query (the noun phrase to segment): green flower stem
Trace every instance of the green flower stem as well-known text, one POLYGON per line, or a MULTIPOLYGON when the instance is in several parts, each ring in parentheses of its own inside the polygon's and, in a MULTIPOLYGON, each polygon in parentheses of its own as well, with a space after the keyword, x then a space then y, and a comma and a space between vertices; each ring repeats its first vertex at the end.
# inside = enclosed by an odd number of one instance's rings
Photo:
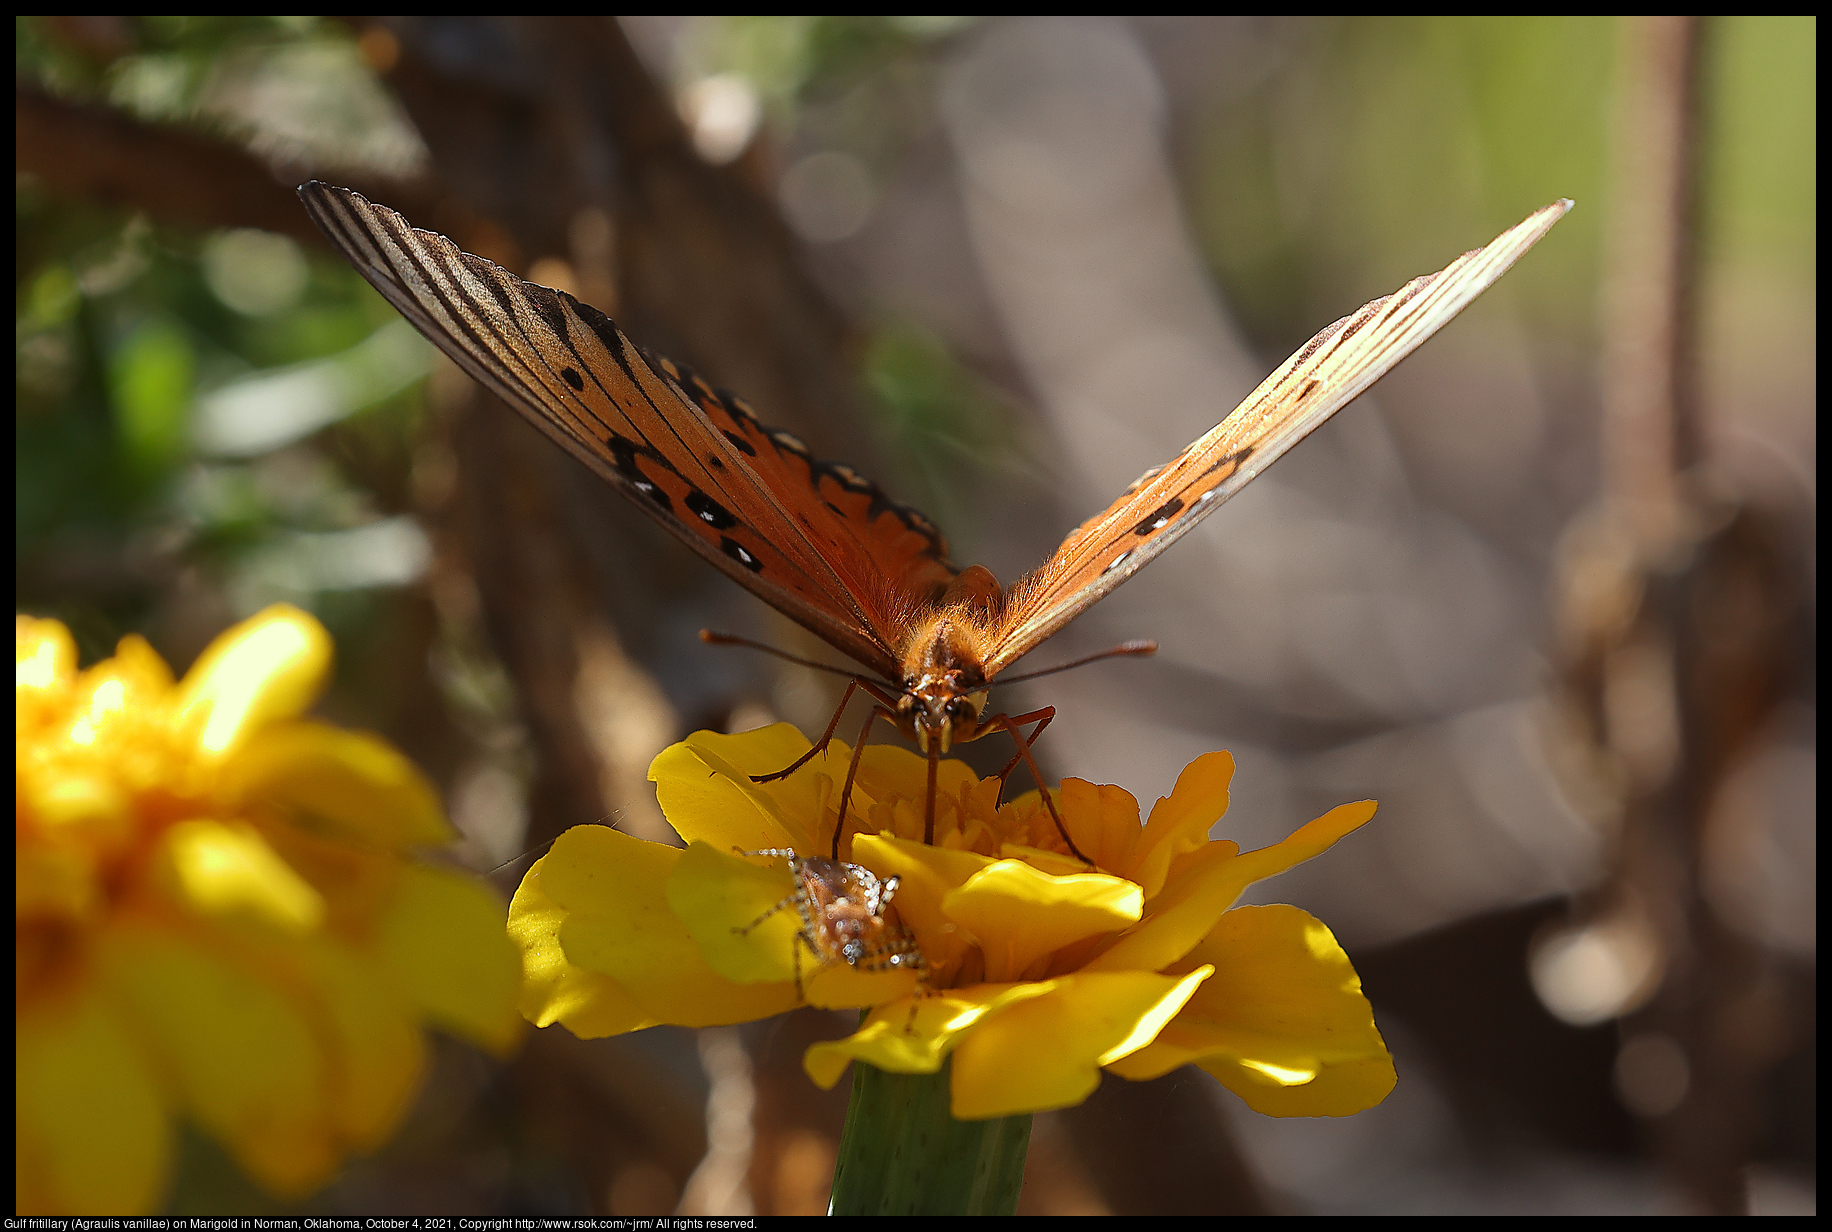
POLYGON ((1029 1114, 981 1121, 957 1121, 950 1115, 950 1064, 933 1074, 895 1074, 855 1060, 852 1091, 833 1184, 831 1215, 1009 1215, 1015 1211, 1022 1182, 1032 1119, 1029 1114))

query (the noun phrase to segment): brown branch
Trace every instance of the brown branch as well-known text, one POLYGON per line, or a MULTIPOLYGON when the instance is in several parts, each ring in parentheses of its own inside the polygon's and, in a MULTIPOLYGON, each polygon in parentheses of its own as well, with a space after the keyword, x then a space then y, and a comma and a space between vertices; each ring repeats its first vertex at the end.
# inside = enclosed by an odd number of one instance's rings
MULTIPOLYGON (((273 231, 327 250, 329 245, 300 208, 293 187, 308 172, 286 173, 230 142, 188 129, 147 123, 110 108, 61 100, 31 87, 16 86, 16 170, 34 175, 58 196, 144 212, 158 223, 202 228, 251 227, 273 231)), ((371 179, 356 186, 399 203, 402 209, 430 209, 430 196, 422 185, 371 179)))
POLYGON ((1696 362, 1697 196, 1702 18, 1632 17, 1623 20, 1613 158, 1616 172, 1606 267, 1602 501, 1568 540, 1562 565, 1565 693, 1587 764, 1600 768, 1615 859, 1605 886, 1578 913, 1600 937, 1625 931, 1645 938, 1654 977, 1620 1012, 1623 1041, 1618 1073, 1656 1157, 1699 1213, 1747 1214, 1747 1167, 1756 1148, 1759 1092, 1770 1069, 1803 1034, 1804 1002, 1781 956, 1730 928, 1710 902, 1707 829, 1722 824, 1714 813, 1726 778, 1758 747, 1793 682, 1806 678, 1808 601, 1790 561, 1785 520, 1756 501, 1709 494, 1703 479, 1696 362), (1663 1057, 1660 1070, 1637 1071, 1635 1057, 1663 1057))
POLYGON ((1699 462, 1696 387, 1691 364, 1696 345, 1693 308, 1700 20, 1692 17, 1624 18, 1613 145, 1614 163, 1604 315, 1604 498, 1631 519, 1641 535, 1664 539, 1677 533, 1681 507, 1680 475, 1699 462))

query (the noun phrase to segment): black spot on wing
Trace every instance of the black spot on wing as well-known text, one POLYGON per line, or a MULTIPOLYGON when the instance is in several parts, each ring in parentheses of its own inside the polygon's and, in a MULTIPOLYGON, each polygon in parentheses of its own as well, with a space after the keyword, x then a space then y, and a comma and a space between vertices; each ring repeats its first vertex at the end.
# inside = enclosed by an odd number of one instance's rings
POLYGON ((1133 527, 1133 534, 1141 537, 1149 535, 1162 528, 1185 506, 1182 498, 1174 498, 1133 527))
MULTIPOLYGON (((523 282, 523 288, 526 296, 560 339, 570 347, 572 344, 569 325, 565 308, 561 301, 561 294, 538 284, 523 282)), ((583 307, 574 302, 575 307, 583 307)))
POLYGON ((762 568, 762 562, 756 557, 733 539, 727 537, 721 539, 720 546, 725 555, 737 561, 752 572, 760 572, 762 568))
MULTIPOLYGON (((1340 332, 1340 338, 1345 341, 1361 330, 1372 320, 1376 313, 1364 310, 1350 319, 1340 332)), ((1381 303, 1386 303, 1384 299, 1381 303)))
POLYGON ((569 365, 561 370, 561 375, 564 381, 576 392, 582 392, 584 388, 584 380, 580 373, 569 365))
MULTIPOLYGON (((1295 358, 1295 365, 1301 365, 1306 361, 1350 322, 1354 318, 1346 316, 1339 319, 1323 329, 1308 342, 1295 358)), ((1370 315, 1384 303, 1385 299, 1375 301, 1362 309, 1360 313, 1370 315)))
POLYGON ((702 492, 696 489, 690 492, 685 501, 687 508, 701 521, 719 530, 726 530, 738 524, 738 519, 723 507, 702 492))
POLYGON ((640 492, 647 496, 665 510, 672 512, 672 502, 667 493, 654 483, 642 469, 638 459, 646 459, 673 473, 673 468, 653 449, 615 433, 609 433, 606 443, 617 471, 640 492))
MULTIPOLYGON (((512 320, 514 316, 512 301, 508 289, 503 283, 504 273, 500 268, 482 258, 461 251, 459 255, 478 281, 482 283, 496 302, 503 316, 512 320)), ((551 297, 552 292, 536 287, 532 284, 523 284, 528 288, 545 292, 551 297)))
POLYGON ((805 444, 797 437, 786 431, 778 429, 771 429, 767 431, 768 438, 781 449, 799 457, 813 465, 810 452, 805 444))
MULTIPOLYGON (((1144 472, 1128 486, 1124 495, 1128 495, 1140 488, 1165 470, 1172 463, 1167 463, 1152 467, 1144 472)), ((1183 455, 1180 454, 1178 459, 1172 461, 1180 460, 1183 455)))
POLYGON ((1198 479, 1202 478, 1224 468, 1228 469, 1230 474, 1255 453, 1258 446, 1249 444, 1243 447, 1234 453, 1226 456, 1213 463, 1202 472, 1198 479))
POLYGON ((756 416, 750 407, 742 398, 728 390, 720 388, 712 388, 712 395, 731 417, 742 424, 758 427, 756 416))
POLYGON ((566 299, 581 320, 587 325, 619 363, 627 366, 624 341, 617 330, 613 321, 595 307, 578 301, 567 294, 566 299))
POLYGON ((743 436, 727 431, 723 433, 734 447, 747 456, 756 457, 756 450, 743 436))

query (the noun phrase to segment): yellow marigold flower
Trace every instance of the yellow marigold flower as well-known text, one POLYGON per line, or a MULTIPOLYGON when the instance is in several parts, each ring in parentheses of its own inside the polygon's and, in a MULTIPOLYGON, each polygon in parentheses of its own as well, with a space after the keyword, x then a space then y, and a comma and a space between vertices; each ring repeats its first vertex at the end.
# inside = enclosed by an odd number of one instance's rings
MULTIPOLYGON (((1066 779, 1055 801, 1069 832, 1095 869, 1070 856, 1036 792, 995 808, 999 785, 954 761, 940 763, 934 846, 922 844, 927 762, 896 746, 867 747, 849 807, 844 858, 899 883, 891 906, 926 957, 930 995, 917 998, 913 972, 831 965, 805 981, 811 1004, 874 1009, 855 1035, 809 1048, 803 1066, 818 1085, 831 1087, 855 1058, 892 1073, 936 1073, 951 1056, 951 1109, 957 1120, 984 1119, 1075 1105, 1095 1089, 1103 1067, 1133 1080, 1154 1077, 1192 1061, 1266 1115, 1348 1115, 1378 1103, 1394 1085, 1394 1069, 1353 969, 1325 925, 1292 906, 1234 907, 1245 887, 1318 854, 1373 816, 1373 802, 1342 805, 1275 845, 1248 853, 1207 833, 1226 809, 1232 757, 1214 752, 1192 762, 1142 824, 1136 799, 1119 788, 1066 779)), ((810 747, 794 727, 780 725, 732 737, 701 732, 661 753, 650 769, 664 813, 688 845, 684 852, 595 826, 569 830, 529 872, 510 906, 510 931, 524 951, 523 1013, 538 1026, 558 1022, 586 1038, 667 1023, 702 1026, 766 1017, 797 1004, 792 962, 800 920, 792 910, 742 931, 793 891, 783 860, 764 865, 736 853, 778 848, 827 855, 850 751, 838 742, 788 779, 758 785, 749 778, 785 767, 810 747)))
POLYGON ((330 638, 309 614, 277 605, 222 635, 181 682, 141 637, 123 638, 115 657, 79 672, 73 639, 57 621, 16 619, 16 1210, 28 1214, 130 1214, 154 1209, 163 1197, 178 1116, 218 1138, 253 1178, 284 1197, 320 1186, 346 1153, 379 1146, 405 1114, 424 1070, 423 1026, 439 1026, 500 1053, 517 1037, 515 954, 501 936, 501 907, 480 883, 412 861, 412 848, 452 838, 432 788, 403 756, 381 740, 299 717, 318 695, 331 663, 330 638))

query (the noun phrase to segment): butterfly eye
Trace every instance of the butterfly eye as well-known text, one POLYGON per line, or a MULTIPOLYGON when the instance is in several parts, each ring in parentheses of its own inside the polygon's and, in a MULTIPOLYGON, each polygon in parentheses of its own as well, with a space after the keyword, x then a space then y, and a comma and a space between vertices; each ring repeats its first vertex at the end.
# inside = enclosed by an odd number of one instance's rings
POLYGON ((964 720, 976 720, 984 703, 984 692, 973 695, 964 695, 951 698, 945 703, 944 714, 951 723, 959 723, 964 720))

